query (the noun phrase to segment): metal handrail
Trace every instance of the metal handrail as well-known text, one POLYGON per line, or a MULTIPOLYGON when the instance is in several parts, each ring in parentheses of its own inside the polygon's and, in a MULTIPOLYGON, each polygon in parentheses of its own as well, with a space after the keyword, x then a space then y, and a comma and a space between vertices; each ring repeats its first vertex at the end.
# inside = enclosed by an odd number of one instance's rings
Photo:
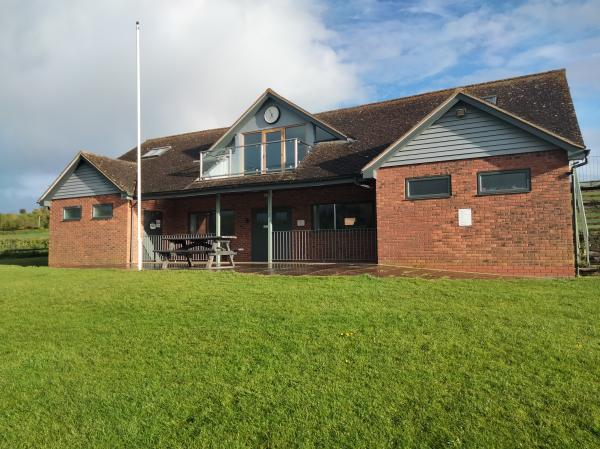
POLYGON ((589 231, 581 187, 578 174, 578 170, 576 167, 573 171, 573 190, 575 214, 575 236, 578 262, 586 266, 590 266, 590 258, 589 231))

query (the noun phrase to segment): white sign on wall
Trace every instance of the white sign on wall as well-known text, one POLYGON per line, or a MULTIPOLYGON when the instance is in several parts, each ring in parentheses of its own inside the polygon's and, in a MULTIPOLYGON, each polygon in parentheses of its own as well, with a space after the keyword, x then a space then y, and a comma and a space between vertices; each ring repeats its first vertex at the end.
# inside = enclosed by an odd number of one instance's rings
POLYGON ((459 209, 458 212, 458 223, 460 227, 472 226, 472 212, 470 208, 467 208, 463 209, 459 209))

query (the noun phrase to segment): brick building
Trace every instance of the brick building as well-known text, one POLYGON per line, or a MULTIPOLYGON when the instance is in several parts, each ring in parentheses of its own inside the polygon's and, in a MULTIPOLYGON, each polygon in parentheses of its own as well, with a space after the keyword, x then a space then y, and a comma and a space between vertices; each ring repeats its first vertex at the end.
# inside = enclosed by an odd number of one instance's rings
MULTIPOLYGON (((234 246, 239 261, 351 261, 515 275, 572 276, 576 271, 572 168, 587 156, 563 69, 314 114, 308 112, 269 89, 230 127, 147 140, 142 147, 144 231, 144 260, 151 261, 167 235, 236 235, 234 246)), ((128 266, 136 262, 136 150, 132 150, 115 159, 80 151, 39 200, 50 208, 50 266, 128 266)))

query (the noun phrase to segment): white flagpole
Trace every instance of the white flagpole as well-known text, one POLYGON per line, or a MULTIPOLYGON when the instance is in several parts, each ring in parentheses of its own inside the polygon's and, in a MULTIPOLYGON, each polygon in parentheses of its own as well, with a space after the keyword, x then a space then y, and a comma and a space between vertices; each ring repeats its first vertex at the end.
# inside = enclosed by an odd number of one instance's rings
POLYGON ((136 23, 136 59, 137 81, 137 263, 137 268, 140 272, 143 268, 143 256, 142 252, 143 248, 142 243, 143 239, 142 232, 142 181, 141 158, 141 117, 140 94, 140 29, 139 20, 136 23))

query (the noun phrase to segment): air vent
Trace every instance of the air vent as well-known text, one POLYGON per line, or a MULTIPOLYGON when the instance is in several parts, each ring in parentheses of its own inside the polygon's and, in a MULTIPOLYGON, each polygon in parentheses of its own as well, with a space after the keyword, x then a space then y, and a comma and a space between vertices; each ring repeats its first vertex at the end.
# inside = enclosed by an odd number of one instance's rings
POLYGON ((150 149, 149 151, 144 154, 143 154, 142 158, 151 158, 160 156, 167 152, 167 151, 171 149, 171 146, 166 146, 164 147, 159 147, 150 149))
POLYGON ((497 103, 497 96, 495 95, 491 95, 493 96, 488 96, 481 98, 485 101, 492 104, 496 105, 497 103))
POLYGON ((464 118, 466 115, 466 108, 462 107, 456 109, 456 117, 460 118, 464 118))

